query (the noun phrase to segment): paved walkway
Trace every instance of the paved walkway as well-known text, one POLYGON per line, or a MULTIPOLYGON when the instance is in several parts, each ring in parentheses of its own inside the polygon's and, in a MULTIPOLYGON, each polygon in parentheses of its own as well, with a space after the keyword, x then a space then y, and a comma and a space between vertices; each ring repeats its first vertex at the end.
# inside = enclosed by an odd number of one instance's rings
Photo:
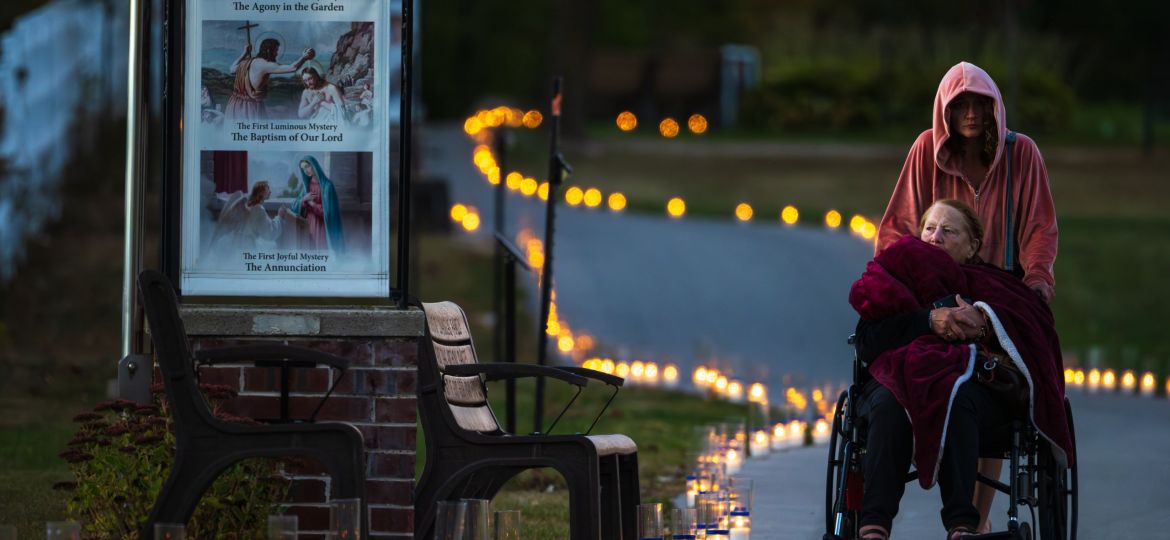
MULTIPOLYGON (((1079 538, 1087 540, 1117 540, 1170 538, 1170 461, 1165 454, 1170 446, 1170 402, 1164 399, 1150 400, 1129 397, 1072 395, 1080 458, 1081 500, 1079 538)), ((823 534, 826 446, 817 446, 771 455, 764 459, 748 460, 740 474, 754 478, 753 536, 770 539, 820 540, 823 534)), ((907 489, 894 529, 895 537, 902 539, 941 539, 944 535, 938 513, 940 504, 937 491, 925 492, 912 483, 907 489)), ((1003 525, 1007 508, 1004 497, 999 496, 993 511, 993 524, 1003 525)))

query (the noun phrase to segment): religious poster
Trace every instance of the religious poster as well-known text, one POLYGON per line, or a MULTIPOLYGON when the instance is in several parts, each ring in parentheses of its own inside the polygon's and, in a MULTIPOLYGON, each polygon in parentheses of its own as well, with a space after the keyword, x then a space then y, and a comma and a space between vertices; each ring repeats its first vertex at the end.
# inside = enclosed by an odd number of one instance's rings
POLYGON ((271 0, 248 2, 233 0, 197 0, 188 4, 183 155, 182 289, 185 295, 384 297, 389 294, 390 177, 395 164, 390 161, 391 130, 397 130, 400 60, 400 10, 388 0, 271 0))

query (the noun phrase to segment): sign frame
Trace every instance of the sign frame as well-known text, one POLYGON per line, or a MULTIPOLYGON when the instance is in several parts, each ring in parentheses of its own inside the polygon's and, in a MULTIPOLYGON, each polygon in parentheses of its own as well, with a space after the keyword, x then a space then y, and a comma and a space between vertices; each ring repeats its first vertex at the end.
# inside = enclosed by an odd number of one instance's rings
MULTIPOLYGON (((409 241, 409 196, 411 176, 412 47, 412 0, 369 0, 364 3, 367 10, 377 10, 373 32, 382 40, 374 39, 374 86, 384 91, 377 101, 383 108, 376 130, 383 134, 369 144, 370 161, 381 153, 382 167, 371 166, 369 191, 380 197, 380 204, 369 205, 369 255, 374 270, 348 280, 333 278, 337 286, 316 290, 318 275, 299 273, 290 288, 287 274, 257 279, 240 279, 241 271, 217 276, 227 285, 218 288, 191 280, 192 246, 183 244, 191 241, 197 222, 192 217, 192 182, 202 181, 192 173, 203 149, 192 152, 192 144, 198 145, 202 127, 197 113, 200 95, 191 93, 192 81, 186 80, 192 69, 203 69, 200 54, 188 55, 192 32, 202 32, 206 17, 195 18, 202 8, 237 4, 231 0, 164 0, 162 134, 164 180, 161 184, 162 244, 160 254, 162 270, 169 276, 184 300, 215 303, 320 304, 336 303, 387 305, 394 301, 404 308, 408 295, 409 241), (391 99, 393 77, 391 60, 395 55, 394 40, 400 44, 398 103, 391 99), (389 108, 398 105, 398 125, 393 125, 389 108), (401 27, 392 24, 392 13, 401 15, 401 27), (389 39, 396 32, 400 32, 400 40, 389 39), (252 291, 257 282, 262 285, 257 293, 252 291), (265 287, 265 281, 279 284, 265 287)), ((285 6, 317 4, 343 5, 350 0, 276 2, 285 6)), ((285 153, 323 154, 321 150, 280 148, 285 153)), ((299 13, 290 24, 300 21, 318 24, 318 20, 299 13)), ((250 14, 242 13, 240 19, 247 20, 250 14)), ((335 149, 333 153, 344 153, 346 149, 335 149)), ((327 174, 319 166, 315 172, 327 174)), ((281 218, 282 208, 273 219, 281 218)))

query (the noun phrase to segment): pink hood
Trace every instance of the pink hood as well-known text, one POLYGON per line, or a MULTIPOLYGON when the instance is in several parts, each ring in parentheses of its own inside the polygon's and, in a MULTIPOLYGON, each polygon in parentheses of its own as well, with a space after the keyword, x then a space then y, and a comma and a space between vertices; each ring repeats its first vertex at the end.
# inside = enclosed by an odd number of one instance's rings
POLYGON ((994 116, 998 138, 996 152, 989 169, 994 170, 1002 155, 1007 131, 1005 110, 1001 93, 991 77, 982 68, 967 62, 961 62, 951 68, 941 80, 935 97, 933 113, 933 137, 936 163, 943 171, 956 176, 961 176, 961 172, 954 164, 951 153, 944 143, 952 136, 946 118, 946 107, 956 97, 965 91, 989 97, 993 100, 994 116))

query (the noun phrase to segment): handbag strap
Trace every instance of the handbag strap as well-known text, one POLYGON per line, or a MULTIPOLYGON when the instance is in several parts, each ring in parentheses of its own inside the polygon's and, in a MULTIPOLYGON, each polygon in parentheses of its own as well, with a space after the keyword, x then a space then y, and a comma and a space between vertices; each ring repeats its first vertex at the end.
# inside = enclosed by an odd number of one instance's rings
POLYGON ((1013 209, 1013 192, 1012 177, 1013 173, 1012 160, 1013 148, 1016 137, 1016 133, 1012 131, 1008 131, 1005 143, 1005 148, 1007 156, 1006 168, 1005 223, 1005 240, 1004 269, 1010 272, 1014 272, 1014 260, 1015 256, 1014 252, 1013 209))

